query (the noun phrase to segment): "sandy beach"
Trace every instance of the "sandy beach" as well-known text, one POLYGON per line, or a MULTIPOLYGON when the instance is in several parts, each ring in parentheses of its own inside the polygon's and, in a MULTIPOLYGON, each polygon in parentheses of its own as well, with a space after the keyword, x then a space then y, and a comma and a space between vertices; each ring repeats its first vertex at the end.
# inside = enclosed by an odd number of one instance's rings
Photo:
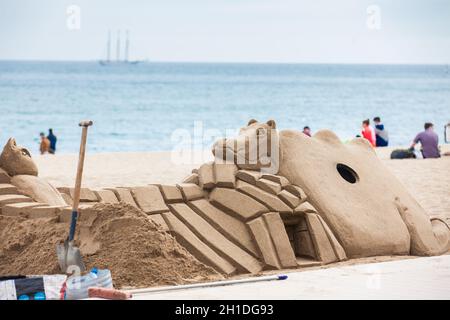
MULTIPOLYGON (((194 169, 201 164, 213 158, 209 150, 195 152, 186 160, 180 162, 177 157, 170 152, 101 153, 89 154, 86 157, 83 185, 90 188, 97 189, 108 187, 135 186, 156 183, 173 184, 178 183, 194 169)), ((450 179, 448 179, 450 171, 450 157, 443 157, 439 159, 422 159, 390 160, 389 155, 393 148, 377 148, 377 153, 388 169, 394 173, 431 216, 443 215, 448 218, 450 217, 450 179)), ((58 154, 56 155, 35 155, 34 158, 40 171, 39 175, 57 187, 73 185, 78 157, 76 154, 58 154)), ((442 145, 442 151, 450 151, 450 145, 442 145)))

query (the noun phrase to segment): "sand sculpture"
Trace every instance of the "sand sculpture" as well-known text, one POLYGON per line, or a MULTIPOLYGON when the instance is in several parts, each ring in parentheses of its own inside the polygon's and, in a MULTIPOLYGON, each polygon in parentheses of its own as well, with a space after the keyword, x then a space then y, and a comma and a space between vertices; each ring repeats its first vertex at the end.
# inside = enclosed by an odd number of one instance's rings
MULTIPOLYGON (((429 217, 403 186, 383 165, 367 142, 358 138, 343 145, 331 131, 320 131, 311 138, 291 130, 277 132, 275 122, 260 123, 252 119, 236 138, 217 141, 213 148, 215 160, 201 166, 178 185, 162 185, 158 184, 135 187, 110 188, 94 191, 83 187, 81 195, 80 221, 93 221, 91 206, 96 203, 126 203, 142 210, 149 218, 175 237, 179 243, 200 261, 224 275, 240 273, 258 273, 263 270, 304 267, 331 263, 353 258, 383 255, 439 255, 450 249, 450 229, 444 220, 429 217), (252 144, 251 139, 257 139, 257 144, 252 144), (261 148, 261 144, 266 144, 267 148, 261 148), (266 155, 258 154, 262 149, 266 155)), ((73 193, 72 188, 54 188, 34 175, 32 161, 27 151, 16 155, 14 166, 8 160, 13 150, 25 150, 9 140, 0 159, 0 214, 25 216, 30 218, 59 217, 59 222, 66 223, 70 220, 70 206, 73 193)))

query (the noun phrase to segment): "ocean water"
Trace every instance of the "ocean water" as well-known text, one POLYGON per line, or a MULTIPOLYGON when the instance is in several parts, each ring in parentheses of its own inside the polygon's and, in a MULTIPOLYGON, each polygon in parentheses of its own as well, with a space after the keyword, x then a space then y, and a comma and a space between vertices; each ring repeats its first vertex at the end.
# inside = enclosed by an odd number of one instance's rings
MULTIPOLYGON (((191 134, 194 147, 209 147, 215 138, 202 135, 212 130, 219 135, 236 131, 251 118, 263 121, 275 119, 279 129, 301 129, 308 124, 314 132, 322 128, 333 129, 343 141, 350 139, 360 133, 361 120, 379 115, 389 131, 391 145, 407 145, 427 120, 433 122, 443 143, 443 126, 450 121, 450 71, 447 65, 324 65, 308 64, 224 64, 196 63, 143 63, 135 65, 119 64, 102 66, 95 62, 25 62, 1 61, 0 69, 0 144, 4 143, 10 135, 33 152, 38 152, 39 133, 52 127, 58 138, 57 152, 78 152, 80 136, 79 120, 88 118, 94 121, 88 140, 90 152, 171 150, 180 143, 179 133, 191 134)), ((182 143, 188 147, 189 139, 182 143)))

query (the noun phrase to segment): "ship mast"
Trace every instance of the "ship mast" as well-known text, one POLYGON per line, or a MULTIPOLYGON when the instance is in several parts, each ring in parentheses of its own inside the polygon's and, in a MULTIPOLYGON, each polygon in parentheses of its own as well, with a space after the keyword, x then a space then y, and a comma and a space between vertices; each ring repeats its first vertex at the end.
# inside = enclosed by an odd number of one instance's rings
POLYGON ((120 40, 120 30, 118 30, 117 35, 116 52, 116 61, 119 62, 120 60, 120 45, 121 47, 120 40))
POLYGON ((129 32, 130 31, 126 30, 126 37, 125 48, 124 57, 124 61, 127 62, 129 57, 129 32))
POLYGON ((106 60, 109 64, 110 60, 111 50, 111 32, 109 29, 108 33, 107 48, 107 55, 106 60))

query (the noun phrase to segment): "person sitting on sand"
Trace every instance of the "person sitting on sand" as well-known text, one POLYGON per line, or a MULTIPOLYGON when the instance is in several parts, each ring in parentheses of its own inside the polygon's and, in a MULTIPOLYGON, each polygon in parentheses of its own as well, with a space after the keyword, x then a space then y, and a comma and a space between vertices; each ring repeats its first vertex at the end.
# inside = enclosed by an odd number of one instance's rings
POLYGON ((374 129, 370 126, 370 121, 371 120, 367 119, 362 122, 362 135, 365 139, 369 141, 372 146, 375 147, 376 145, 375 141, 376 141, 375 133, 374 129))
POLYGON ((376 143, 376 147, 387 147, 388 145, 388 131, 385 129, 384 124, 381 123, 381 121, 380 117, 375 117, 373 120, 375 124, 376 143))
POLYGON ((311 130, 309 126, 305 126, 303 129, 303 133, 308 136, 311 137, 311 130))
POLYGON ((42 131, 40 134, 41 141, 40 144, 40 152, 41 154, 45 154, 45 153, 49 152, 50 146, 50 141, 45 135, 42 131))
POLYGON ((49 151, 50 154, 55 154, 56 150, 56 146, 57 138, 53 133, 53 131, 50 127, 49 132, 47 138, 50 142, 50 146, 49 151))
POLYGON ((439 143, 439 139, 438 135, 434 131, 434 124, 427 122, 424 126, 425 130, 417 134, 413 141, 409 150, 413 151, 416 144, 420 142, 421 144, 421 149, 422 155, 424 159, 429 158, 440 158, 439 143))

